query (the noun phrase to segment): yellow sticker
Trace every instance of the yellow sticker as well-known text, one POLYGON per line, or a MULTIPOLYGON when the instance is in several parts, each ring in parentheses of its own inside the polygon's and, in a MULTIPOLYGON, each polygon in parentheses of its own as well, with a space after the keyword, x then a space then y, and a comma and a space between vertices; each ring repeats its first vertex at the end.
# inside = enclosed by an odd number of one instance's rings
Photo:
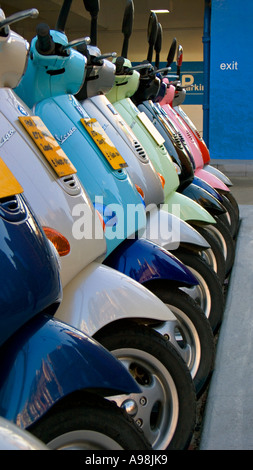
POLYGON ((56 173, 58 177, 67 176, 73 174, 78 172, 65 153, 59 145, 53 136, 49 131, 41 119, 37 116, 19 116, 20 121, 24 127, 44 156, 56 173))
POLYGON ((23 188, 22 187, 10 170, 2 159, 0 157, 0 198, 3 198, 15 195, 15 194, 19 194, 23 192, 23 188))
POLYGON ((99 148, 113 169, 116 170, 121 169, 128 166, 128 165, 113 144, 101 126, 96 119, 88 119, 82 118, 81 121, 83 125, 99 148))

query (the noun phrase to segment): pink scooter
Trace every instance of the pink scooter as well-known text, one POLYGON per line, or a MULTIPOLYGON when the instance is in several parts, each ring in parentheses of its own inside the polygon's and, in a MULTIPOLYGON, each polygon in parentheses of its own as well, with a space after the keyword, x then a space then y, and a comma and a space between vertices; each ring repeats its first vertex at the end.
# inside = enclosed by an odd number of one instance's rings
POLYGON ((194 124, 180 106, 184 102, 186 94, 186 88, 181 86, 180 77, 183 54, 183 48, 179 44, 177 52, 177 70, 178 80, 174 82, 175 88, 174 95, 170 103, 177 115, 182 119, 187 130, 194 138, 201 152, 203 163, 199 165, 198 171, 202 169, 202 173, 204 170, 206 177, 208 173, 216 177, 216 183, 217 179, 225 185, 227 188, 224 192, 222 186, 216 189, 222 194, 223 204, 227 210, 231 220, 232 231, 234 235, 237 233, 239 221, 239 211, 238 204, 231 192, 226 190, 233 185, 231 181, 226 175, 210 164, 211 159, 209 151, 202 137, 194 124))
MULTIPOLYGON (((185 147, 189 153, 190 159, 194 161, 194 173, 196 182, 202 180, 221 194, 225 192, 229 192, 229 188, 214 175, 203 170, 203 158, 199 147, 191 132, 187 127, 183 120, 180 116, 172 107, 173 100, 175 95, 175 86, 170 83, 168 76, 161 78, 166 85, 166 90, 163 97, 158 98, 158 102, 169 122, 169 123, 173 125, 177 133, 180 137, 185 147)), ((216 224, 212 228, 213 233, 219 243, 221 244, 226 262, 227 272, 229 272, 233 264, 235 251, 234 243, 229 227, 218 218, 216 218, 216 224)), ((159 56, 161 45, 162 29, 160 23, 158 23, 157 34, 157 38, 155 43, 156 57, 156 68, 159 63, 159 56)), ((173 41, 167 60, 167 68, 171 65, 175 54, 176 40, 173 41)), ((229 219, 228 223, 230 223, 230 215, 229 219)), ((235 227, 233 227, 233 231, 235 231, 235 227)))

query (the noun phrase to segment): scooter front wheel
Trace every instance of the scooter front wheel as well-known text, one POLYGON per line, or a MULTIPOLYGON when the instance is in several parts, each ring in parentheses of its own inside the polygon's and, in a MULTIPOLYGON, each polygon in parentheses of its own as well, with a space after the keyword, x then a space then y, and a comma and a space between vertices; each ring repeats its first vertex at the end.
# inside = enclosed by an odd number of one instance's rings
POLYGON ((228 199, 232 206, 236 215, 239 224, 240 215, 239 208, 239 207, 237 202, 235 198, 231 192, 231 191, 227 192, 226 191, 225 197, 228 199))
POLYGON ((223 284, 226 277, 226 273, 225 260, 222 248, 220 244, 215 237, 208 229, 209 226, 203 227, 193 226, 205 239, 211 247, 198 253, 215 272, 219 278, 222 284, 223 284))
MULTIPOLYGON (((143 431, 147 439, 152 445, 153 450, 182 450, 188 447, 194 431, 196 415, 196 396, 193 382, 190 373, 183 360, 178 354, 173 346, 158 333, 148 326, 143 326, 133 322, 125 323, 107 327, 96 335, 96 339, 116 357, 120 360, 135 379, 143 391, 140 395, 134 394, 126 396, 118 396, 116 403, 120 406, 125 407, 143 431)), ((115 396, 110 399, 115 400, 115 396)))
POLYGON ((168 339, 175 348, 185 362, 191 374, 195 387, 197 398, 201 396, 206 388, 212 373, 214 361, 214 336, 209 322, 200 308, 192 298, 187 294, 179 289, 170 289, 165 285, 161 285, 151 291, 167 305, 176 317, 176 321, 165 322, 153 328, 168 339))
POLYGON ((234 262, 235 252, 235 243, 231 234, 228 228, 219 218, 215 217, 217 223, 209 226, 208 229, 216 238, 218 242, 219 242, 223 252, 225 260, 225 270, 226 276, 228 276, 232 268, 234 262))
POLYGON ((234 198, 230 193, 221 195, 222 199, 222 203, 226 209, 228 213, 230 221, 231 231, 233 238, 235 238, 237 234, 239 226, 239 209, 237 203, 234 198))
POLYGON ((143 433, 136 425, 131 417, 122 409, 116 406, 116 404, 95 394, 87 393, 78 393, 62 401, 56 405, 44 416, 37 422, 29 428, 29 431, 47 445, 52 450, 81 450, 85 451, 92 450, 147 450, 151 448, 143 433))
POLYGON ((233 208, 231 204, 228 200, 227 198, 222 195, 222 204, 226 210, 226 213, 222 214, 218 216, 221 221, 226 225, 230 232, 233 238, 235 238, 237 233, 238 227, 238 222, 233 208))
POLYGON ((179 248, 175 253, 175 254, 191 271, 197 279, 199 283, 199 285, 188 288, 181 288, 194 299, 203 311, 209 322, 214 333, 216 333, 221 323, 224 310, 224 299, 222 287, 220 280, 212 268, 199 254, 182 249, 179 248))

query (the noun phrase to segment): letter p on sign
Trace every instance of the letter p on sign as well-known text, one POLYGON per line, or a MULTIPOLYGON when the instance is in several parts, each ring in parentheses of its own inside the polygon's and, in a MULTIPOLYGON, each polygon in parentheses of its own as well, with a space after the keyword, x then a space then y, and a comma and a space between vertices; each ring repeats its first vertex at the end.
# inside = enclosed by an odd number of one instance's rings
POLYGON ((194 77, 193 75, 189 75, 185 74, 183 75, 182 76, 182 85, 183 87, 193 85, 194 81, 194 77))

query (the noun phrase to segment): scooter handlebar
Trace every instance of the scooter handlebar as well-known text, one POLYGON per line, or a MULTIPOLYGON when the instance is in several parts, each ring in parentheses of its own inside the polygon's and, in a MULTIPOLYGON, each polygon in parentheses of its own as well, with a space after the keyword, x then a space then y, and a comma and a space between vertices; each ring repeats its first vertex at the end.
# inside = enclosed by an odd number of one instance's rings
POLYGON ((35 18, 38 16, 39 12, 37 9, 33 8, 31 9, 22 11, 14 14, 0 21, 0 29, 1 29, 14 23, 20 21, 29 17, 31 18, 35 18))
POLYGON ((116 52, 113 52, 109 53, 105 53, 99 56, 95 57, 93 57, 93 63, 95 64, 100 62, 104 59, 110 58, 114 58, 117 57, 117 53, 116 52))
POLYGON ((84 37, 77 39, 76 39, 70 42, 64 46, 63 45, 62 50, 66 50, 71 48, 81 46, 79 45, 86 44, 86 45, 90 44, 90 37, 86 36, 88 37, 84 37))

